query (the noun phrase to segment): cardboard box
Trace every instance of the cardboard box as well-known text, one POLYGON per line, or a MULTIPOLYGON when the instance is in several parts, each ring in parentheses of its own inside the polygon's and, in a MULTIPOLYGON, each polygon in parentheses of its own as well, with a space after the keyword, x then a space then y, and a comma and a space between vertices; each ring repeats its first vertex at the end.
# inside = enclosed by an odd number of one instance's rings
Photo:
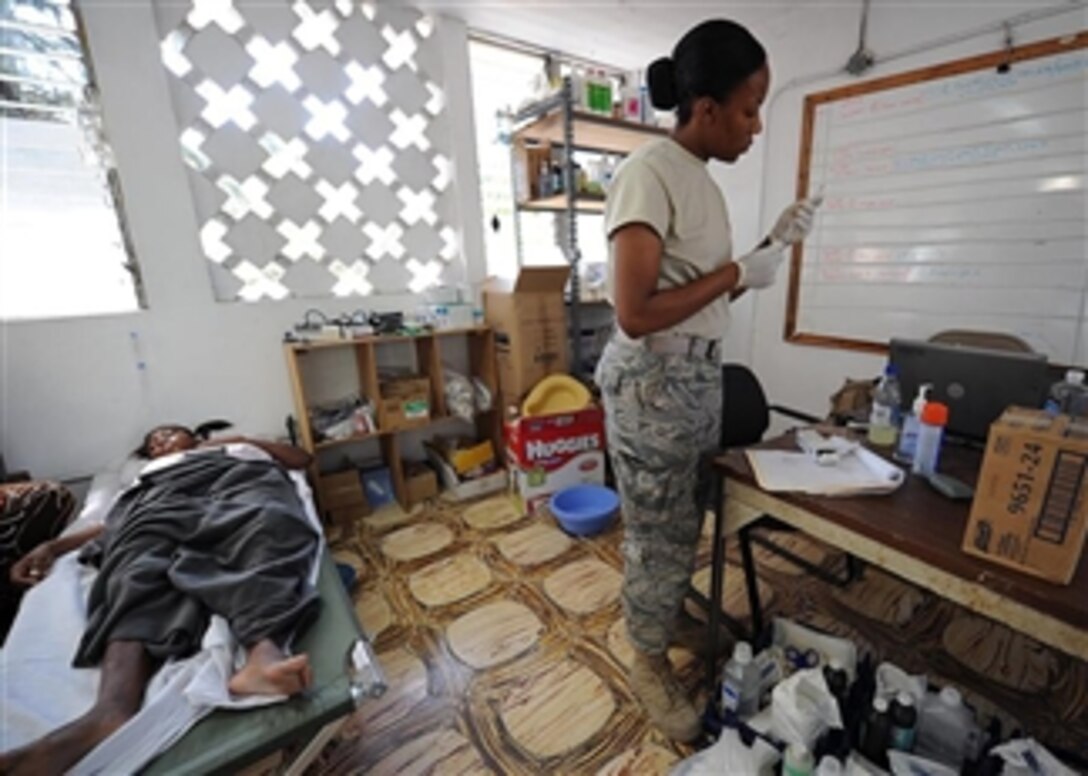
POLYGON ((605 440, 603 411, 597 406, 574 412, 510 419, 504 425, 508 463, 511 473, 511 484, 527 512, 533 512, 549 500, 552 494, 566 487, 577 484, 605 484, 605 440))
POLYGON ((431 387, 430 380, 425 377, 412 377, 386 380, 382 381, 380 387, 381 398, 378 405, 378 424, 380 429, 384 431, 398 430, 423 425, 430 421, 430 399, 431 387))
POLYGON ((499 389, 505 400, 517 404, 540 379, 550 374, 565 373, 568 369, 568 332, 564 293, 570 269, 566 266, 522 268, 513 286, 496 279, 488 280, 483 292, 484 318, 495 334, 499 389))
POLYGON ((1088 421, 1061 415, 1052 416, 1042 411, 1011 407, 992 425, 963 544, 964 551, 1061 584, 1068 584, 1076 573, 1088 528, 1088 421))
POLYGON ((321 475, 318 488, 320 505, 323 510, 330 511, 340 508, 354 506, 367 503, 359 473, 357 469, 350 469, 345 471, 321 475))
POLYGON ((438 481, 435 472, 424 464, 419 466, 406 467, 404 481, 406 499, 410 507, 438 495, 438 481))
POLYGON ((507 472, 503 469, 474 479, 462 480, 449 462, 445 460, 441 453, 430 445, 425 445, 425 450, 429 461, 438 472, 443 488, 443 497, 449 501, 458 502, 500 491, 507 486, 507 472))

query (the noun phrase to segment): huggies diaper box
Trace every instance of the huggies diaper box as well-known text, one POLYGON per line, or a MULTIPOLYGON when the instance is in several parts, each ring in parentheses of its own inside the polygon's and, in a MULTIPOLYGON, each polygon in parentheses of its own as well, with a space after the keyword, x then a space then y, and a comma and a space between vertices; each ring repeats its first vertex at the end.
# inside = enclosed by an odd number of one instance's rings
POLYGON ((509 419, 505 425, 505 441, 512 487, 527 512, 534 512, 547 502, 554 493, 574 484, 605 484, 605 449, 604 416, 601 407, 591 407, 577 411, 509 419))

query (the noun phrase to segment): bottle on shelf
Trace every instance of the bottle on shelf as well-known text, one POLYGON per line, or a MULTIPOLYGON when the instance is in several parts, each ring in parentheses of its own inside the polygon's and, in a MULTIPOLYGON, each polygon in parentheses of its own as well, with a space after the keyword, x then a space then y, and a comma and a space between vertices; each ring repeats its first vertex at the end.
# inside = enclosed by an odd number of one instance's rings
POLYGON ((733 654, 723 670, 721 693, 721 706, 723 712, 733 712, 739 719, 744 720, 754 715, 758 710, 760 686, 760 676, 758 668, 753 662, 752 646, 746 641, 739 641, 735 644, 733 654))
POLYGON ((1052 385, 1044 408, 1052 414, 1066 414, 1078 417, 1088 417, 1088 387, 1085 383, 1085 372, 1075 369, 1071 369, 1066 372, 1064 379, 1052 385))
POLYGON ((897 436, 901 397, 897 371, 895 365, 889 364, 885 368, 884 373, 874 391, 869 422, 868 439, 870 444, 880 447, 889 447, 895 444, 897 436))
POLYGON ((907 752, 913 751, 917 727, 917 712, 913 696, 908 692, 900 691, 891 705, 890 714, 891 723, 890 740, 890 747, 907 752))
POLYGON ((919 386, 917 395, 912 404, 910 412, 904 417, 900 433, 898 446, 894 457, 901 462, 908 464, 913 464, 921 421, 921 415, 927 402, 927 393, 932 388, 932 384, 926 383, 919 386))
POLYGON ((924 476, 929 476, 936 473, 944 429, 948 422, 949 410, 948 406, 939 402, 926 402, 921 414, 915 453, 912 468, 912 473, 924 476))
POLYGON ((537 185, 538 190, 537 195, 541 199, 549 197, 554 193, 553 188, 553 181, 550 164, 547 159, 542 159, 538 170, 537 185))

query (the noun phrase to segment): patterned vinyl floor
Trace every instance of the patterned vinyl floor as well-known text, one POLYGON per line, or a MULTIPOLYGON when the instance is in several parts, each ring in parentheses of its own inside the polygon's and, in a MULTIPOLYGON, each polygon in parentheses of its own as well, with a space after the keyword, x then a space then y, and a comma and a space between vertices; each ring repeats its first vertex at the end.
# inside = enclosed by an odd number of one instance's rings
MULTIPOLYGON (((407 514, 395 508, 375 513, 358 524, 355 534, 333 537, 334 555, 357 569, 360 582, 354 598, 359 619, 374 645, 391 685, 385 697, 364 703, 313 766, 311 773, 426 774, 575 774, 661 774, 686 753, 653 730, 632 697, 624 676, 631 657, 619 607, 621 526, 593 539, 568 538, 547 515, 525 517, 502 495, 464 506, 433 502, 407 514)), ((1088 666, 872 568, 846 590, 823 585, 772 554, 756 550, 765 608, 856 640, 860 647, 938 682, 957 684, 983 713, 999 715, 1007 731, 1018 726, 1046 742, 1088 757, 1088 666)), ((724 609, 738 619, 747 614, 737 548, 729 547, 724 609)), ((842 557, 801 536, 780 536, 794 551, 831 567, 842 557)), ((702 664, 692 654, 677 648, 669 655, 688 687, 701 687, 702 664)), ((694 581, 704 592, 708 587, 710 542, 705 536, 694 581)))

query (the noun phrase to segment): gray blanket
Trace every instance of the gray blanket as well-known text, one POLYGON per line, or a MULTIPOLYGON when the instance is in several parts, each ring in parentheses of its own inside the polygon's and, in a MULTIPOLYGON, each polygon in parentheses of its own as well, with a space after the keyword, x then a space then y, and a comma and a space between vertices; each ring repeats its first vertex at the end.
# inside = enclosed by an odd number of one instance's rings
POLYGON ((77 668, 97 665, 111 640, 132 640, 144 643, 149 653, 158 659, 187 657, 198 650, 212 612, 226 618, 239 642, 246 648, 267 637, 284 646, 316 618, 320 599, 308 580, 318 542, 288 474, 275 462, 239 460, 216 450, 183 458, 179 463, 143 476, 139 484, 124 493, 108 514, 105 533, 84 548, 80 560, 100 567, 89 597, 87 626, 73 663, 77 668))

